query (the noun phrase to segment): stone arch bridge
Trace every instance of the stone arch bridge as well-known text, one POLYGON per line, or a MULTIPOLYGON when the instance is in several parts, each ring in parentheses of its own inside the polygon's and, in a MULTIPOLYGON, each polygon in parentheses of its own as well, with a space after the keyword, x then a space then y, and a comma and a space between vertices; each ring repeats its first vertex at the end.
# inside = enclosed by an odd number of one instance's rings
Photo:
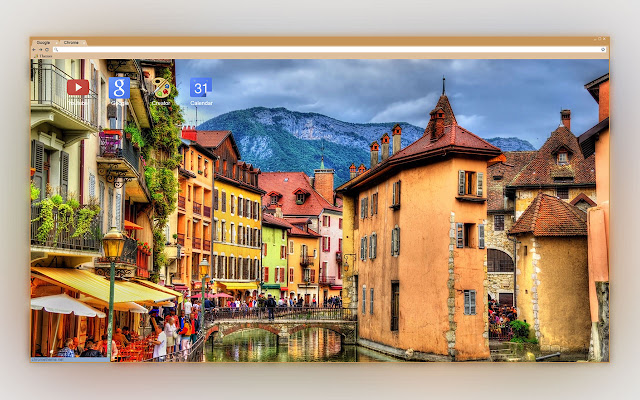
POLYGON ((356 335, 357 325, 356 321, 343 320, 283 319, 277 319, 272 321, 264 320, 252 320, 233 319, 229 320, 221 320, 212 322, 208 327, 207 337, 213 335, 214 342, 221 342, 224 337, 235 332, 248 329, 261 329, 272 333, 278 336, 279 343, 288 343, 290 335, 302 330, 310 328, 320 328, 330 330, 340 334, 343 344, 356 344, 357 339, 356 335))

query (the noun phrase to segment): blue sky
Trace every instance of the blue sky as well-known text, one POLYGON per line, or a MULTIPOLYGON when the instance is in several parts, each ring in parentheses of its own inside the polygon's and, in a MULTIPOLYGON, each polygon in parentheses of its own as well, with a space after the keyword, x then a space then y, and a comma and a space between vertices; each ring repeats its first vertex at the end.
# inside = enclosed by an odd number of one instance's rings
POLYGON ((188 102, 204 100, 213 101, 213 106, 198 106, 198 122, 202 123, 208 119, 230 111, 258 106, 269 107, 284 107, 293 111, 320 113, 344 121, 360 123, 375 122, 407 122, 422 127, 426 126, 429 114, 442 91, 442 76, 446 76, 446 91, 459 124, 482 137, 516 137, 524 139, 539 147, 560 122, 560 110, 566 108, 572 111, 572 130, 577 136, 597 123, 597 104, 584 88, 584 84, 608 72, 608 60, 177 60, 176 71, 180 104, 184 107, 186 124, 195 124, 195 108, 188 102), (190 77, 212 77, 213 89, 205 98, 189 98, 190 77))

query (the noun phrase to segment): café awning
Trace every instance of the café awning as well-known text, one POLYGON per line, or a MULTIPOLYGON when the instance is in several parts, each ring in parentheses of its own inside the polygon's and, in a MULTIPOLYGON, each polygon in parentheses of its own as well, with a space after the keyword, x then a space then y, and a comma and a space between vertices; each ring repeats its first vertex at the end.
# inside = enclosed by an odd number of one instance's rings
POLYGON ((143 230, 143 227, 132 222, 127 220, 125 220, 124 223, 124 229, 127 230, 143 230))
POLYGON ((134 279, 133 281, 144 286, 160 291, 170 294, 178 298, 178 302, 180 302, 183 295, 182 293, 161 285, 146 280, 138 279, 134 279))
POLYGON ((229 290, 256 290, 259 288, 258 287, 257 283, 253 282, 233 282, 217 281, 217 283, 223 285, 229 290))
MULTIPOLYGON (((65 288, 108 302, 109 300, 109 280, 104 277, 94 274, 88 271, 70 268, 58 268, 34 267, 30 269, 32 276, 65 288)), ((134 302, 139 303, 157 303, 173 299, 175 297, 167 293, 155 290, 133 282, 116 281, 114 291, 114 303, 134 302)))
MULTIPOLYGON (((114 310, 119 311, 129 312, 143 314, 147 314, 149 310, 146 308, 134 302, 126 302, 122 303, 114 303, 114 310)), ((108 302, 107 302, 87 296, 81 295, 80 300, 86 303, 91 304, 95 306, 108 308, 108 302)))

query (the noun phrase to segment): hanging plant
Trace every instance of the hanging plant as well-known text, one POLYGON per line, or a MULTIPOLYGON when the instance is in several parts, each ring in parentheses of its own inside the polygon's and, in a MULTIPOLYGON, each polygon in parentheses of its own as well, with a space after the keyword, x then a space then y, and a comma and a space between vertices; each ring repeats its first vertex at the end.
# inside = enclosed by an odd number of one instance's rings
POLYGON ((92 222, 97 213, 94 208, 83 208, 77 211, 78 216, 75 233, 70 237, 75 238, 85 234, 85 233, 89 231, 92 222))
POLYGON ((30 187, 30 195, 31 201, 37 200, 39 198, 40 194, 40 189, 38 188, 31 182, 30 187))
POLYGON ((58 221, 57 230, 58 232, 63 231, 69 231, 69 228, 73 226, 73 222, 74 210, 69 204, 61 204, 57 206, 58 210, 58 221))
POLYGON ((40 225, 38 228, 36 235, 36 239, 41 242, 45 242, 49 239, 50 234, 54 227, 53 210, 55 206, 54 202, 50 198, 46 198, 39 203, 41 207, 40 213, 38 217, 31 221, 32 222, 40 221, 40 225))

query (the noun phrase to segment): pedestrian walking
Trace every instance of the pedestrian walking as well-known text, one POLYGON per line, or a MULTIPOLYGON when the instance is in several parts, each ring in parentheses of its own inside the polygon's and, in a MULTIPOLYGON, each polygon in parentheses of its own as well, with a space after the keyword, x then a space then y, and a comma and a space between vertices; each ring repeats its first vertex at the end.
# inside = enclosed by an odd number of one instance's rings
POLYGON ((268 312, 268 319, 271 321, 275 320, 274 319, 274 308, 276 307, 276 303, 274 299, 270 293, 268 297, 266 304, 268 312))

